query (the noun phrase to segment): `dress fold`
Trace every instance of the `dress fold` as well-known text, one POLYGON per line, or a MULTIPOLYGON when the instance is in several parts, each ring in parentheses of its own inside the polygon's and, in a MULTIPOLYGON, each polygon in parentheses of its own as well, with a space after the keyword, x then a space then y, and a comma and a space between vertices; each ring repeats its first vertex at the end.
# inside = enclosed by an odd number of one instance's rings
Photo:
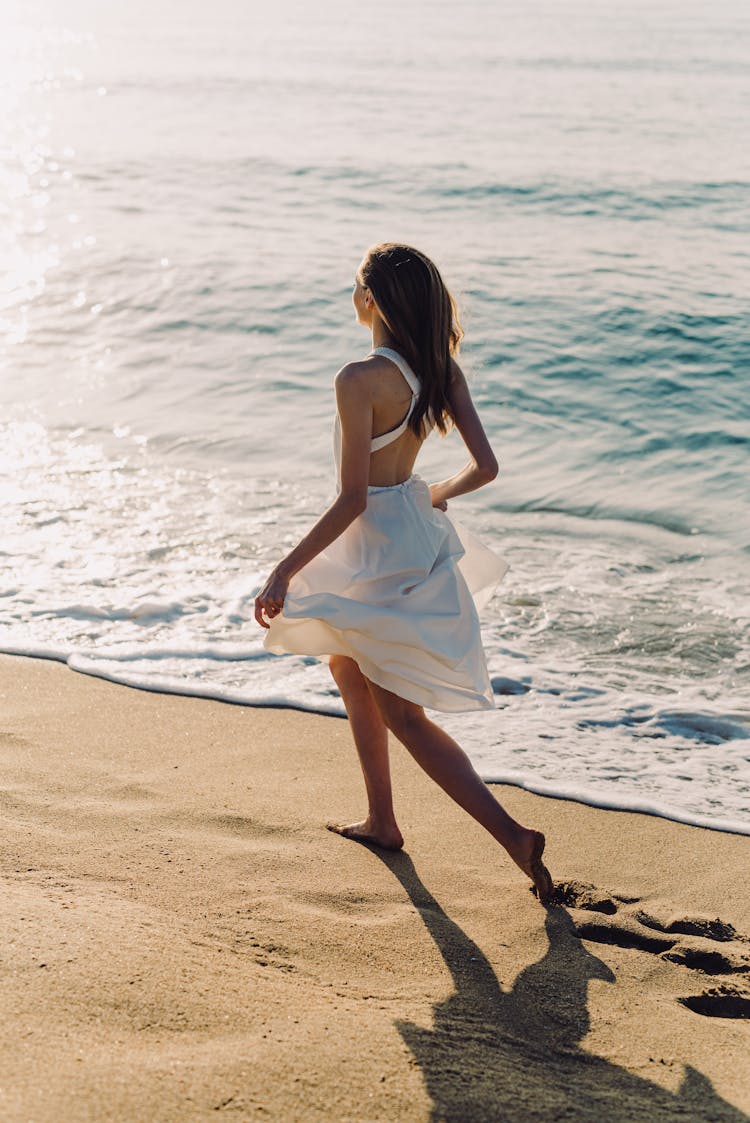
POLYGON ((453 524, 445 513, 433 507, 427 484, 416 473, 399 485, 369 488, 367 506, 342 535, 291 579, 282 613, 271 621, 264 643, 269 652, 322 656, 336 653, 353 658, 368 679, 399 696, 436 711, 453 712, 493 708, 495 704, 487 670, 475 600, 484 604, 507 570, 507 563, 468 531, 453 524))

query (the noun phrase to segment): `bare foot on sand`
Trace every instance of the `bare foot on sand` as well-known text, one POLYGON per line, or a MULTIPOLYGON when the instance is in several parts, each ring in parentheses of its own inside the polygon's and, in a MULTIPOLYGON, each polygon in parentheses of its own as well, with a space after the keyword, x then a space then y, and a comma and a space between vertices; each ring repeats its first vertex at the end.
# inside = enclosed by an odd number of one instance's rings
POLYGON ((546 905, 551 902, 554 890, 554 884, 547 868, 542 861, 542 856, 545 846, 545 837, 541 832, 533 830, 526 830, 517 851, 511 852, 511 856, 518 866, 531 879, 541 904, 546 905))
POLYGON ((377 846, 389 850, 398 850, 402 848, 404 841, 398 826, 382 827, 373 826, 369 817, 363 821, 345 825, 330 822, 326 824, 327 829, 348 839, 377 846))

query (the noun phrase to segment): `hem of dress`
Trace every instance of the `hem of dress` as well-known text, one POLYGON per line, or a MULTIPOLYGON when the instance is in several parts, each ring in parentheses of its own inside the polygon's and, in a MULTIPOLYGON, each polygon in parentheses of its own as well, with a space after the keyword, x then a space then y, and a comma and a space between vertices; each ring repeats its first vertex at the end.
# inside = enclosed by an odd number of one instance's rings
MULTIPOLYGON (((485 696, 479 694, 466 705, 448 709, 431 704, 409 696, 406 692, 393 690, 383 682, 378 680, 373 672, 363 670, 355 655, 350 656, 357 664, 362 674, 378 686, 404 700, 439 713, 462 713, 474 711, 484 711, 496 709, 496 704, 485 696)), ((379 668, 375 668, 376 673, 379 668)))
MULTIPOLYGON (((414 696, 421 691, 415 683, 413 692, 404 690, 395 691, 380 675, 378 666, 369 662, 366 658, 359 655, 348 645, 341 641, 335 648, 331 642, 329 650, 318 650, 314 652, 292 650, 278 641, 274 643, 272 635, 268 634, 264 642, 264 647, 273 654, 284 655, 311 656, 321 661, 328 655, 342 655, 352 659, 357 665, 363 675, 382 688, 409 702, 439 713, 461 713, 494 710, 496 706, 495 702, 483 694, 476 692, 473 698, 466 698, 463 704, 447 707, 424 701, 424 697, 414 696)), ((405 682, 406 687, 411 684, 405 682)))

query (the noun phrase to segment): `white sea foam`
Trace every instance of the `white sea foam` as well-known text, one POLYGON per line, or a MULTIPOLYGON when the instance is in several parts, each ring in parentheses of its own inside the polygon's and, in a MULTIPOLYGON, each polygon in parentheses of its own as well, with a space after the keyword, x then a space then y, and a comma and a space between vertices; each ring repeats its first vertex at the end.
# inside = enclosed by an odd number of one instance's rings
MULTIPOLYGON (((745 800, 740 802, 738 817, 721 813, 727 808, 712 808, 710 814, 691 810, 682 785, 713 769, 741 772, 750 759, 750 741, 748 727, 708 714, 692 715, 691 731, 710 736, 708 742, 701 740, 700 762, 683 761, 681 775, 675 775, 670 753, 652 763, 650 774, 644 777, 642 765, 634 757, 626 764, 611 745, 609 759, 618 759, 618 765, 606 764, 600 751, 596 764, 586 763, 570 753, 562 730, 553 739, 548 732, 548 717, 537 714, 535 722, 522 721, 527 738, 522 752, 528 772, 514 767, 519 751, 517 747, 504 748, 510 730, 519 730, 517 721, 503 727, 503 741, 488 749, 487 734, 496 733, 486 716, 453 715, 438 720, 464 741, 486 782, 514 785, 544 796, 578 801, 595 807, 655 815, 699 827, 750 835, 750 820, 744 812, 745 800), (726 750, 706 760, 706 744, 720 744, 726 750), (549 768, 549 741, 554 741, 555 767, 549 768), (547 739, 534 761, 533 742, 547 739), (728 737, 739 738, 745 743, 726 747, 728 737), (654 793, 650 797, 635 794, 635 790, 654 793), (627 783, 635 772, 638 784, 627 783), (544 778, 551 771, 555 778, 544 778)), ((322 696, 299 692, 301 676, 285 675, 288 692, 274 692, 272 681, 279 678, 271 672, 253 686, 235 687, 206 676, 196 679, 185 672, 185 661, 192 661, 204 669, 210 662, 236 664, 264 657, 229 645, 220 649, 214 647, 174 651, 99 653, 96 658, 38 647, 12 647, 5 653, 58 660, 75 671, 139 689, 243 705, 294 709, 343 717, 346 713, 338 696, 326 701, 322 696)), ((641 713, 644 722, 658 726, 666 715, 641 713)))

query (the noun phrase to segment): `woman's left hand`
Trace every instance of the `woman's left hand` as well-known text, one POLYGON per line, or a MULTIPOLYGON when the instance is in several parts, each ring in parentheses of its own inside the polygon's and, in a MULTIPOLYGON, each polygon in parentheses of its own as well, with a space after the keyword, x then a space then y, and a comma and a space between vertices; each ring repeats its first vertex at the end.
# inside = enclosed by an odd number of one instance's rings
POLYGON ((267 618, 272 619, 281 613, 288 588, 289 579, 282 576, 275 570, 273 570, 255 599, 255 619, 261 627, 268 629, 270 625, 264 618, 264 613, 267 618))
POLYGON ((439 484, 430 484, 429 488, 433 507, 445 511, 447 510, 447 501, 441 498, 439 492, 439 484))

